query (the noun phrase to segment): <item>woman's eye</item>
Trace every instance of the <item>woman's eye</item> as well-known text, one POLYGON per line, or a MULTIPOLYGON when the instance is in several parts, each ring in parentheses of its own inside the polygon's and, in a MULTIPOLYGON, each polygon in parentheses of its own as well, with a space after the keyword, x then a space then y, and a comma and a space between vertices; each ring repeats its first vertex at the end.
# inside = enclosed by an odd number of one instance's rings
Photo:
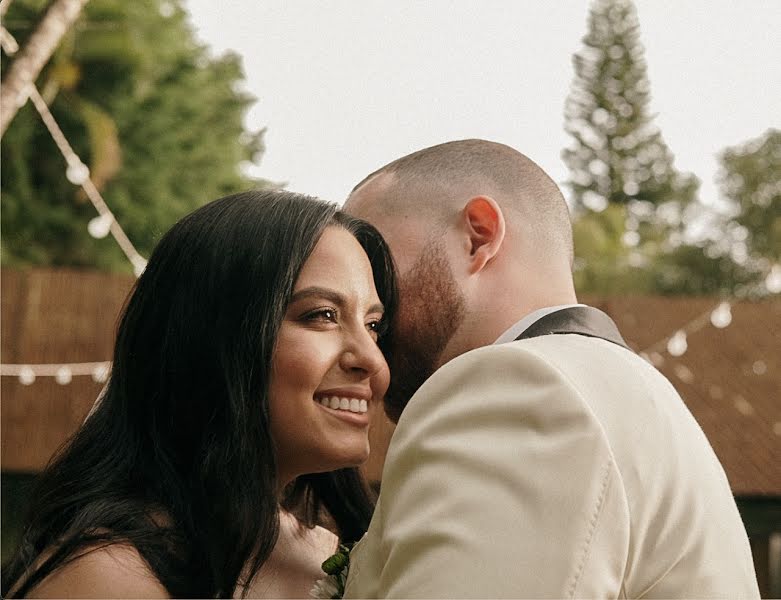
POLYGON ((336 322, 337 318, 337 314, 335 310, 326 308, 324 309, 320 309, 307 314, 306 319, 310 321, 321 322, 336 322))
POLYGON ((375 334, 375 339, 379 339, 384 335, 387 330, 386 321, 383 319, 380 320, 372 321, 367 324, 367 328, 371 333, 375 334))

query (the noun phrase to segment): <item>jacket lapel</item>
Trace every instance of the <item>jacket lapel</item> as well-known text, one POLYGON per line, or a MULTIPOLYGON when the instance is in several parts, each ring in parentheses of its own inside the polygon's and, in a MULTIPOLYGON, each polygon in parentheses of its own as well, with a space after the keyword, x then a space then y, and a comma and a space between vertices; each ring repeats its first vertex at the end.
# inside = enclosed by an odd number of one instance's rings
POLYGON ((616 325, 610 317, 603 312, 593 307, 584 306, 567 308, 551 313, 538 320, 518 336, 516 340, 527 339, 544 335, 561 334, 576 334, 603 339, 631 350, 621 336, 616 325))

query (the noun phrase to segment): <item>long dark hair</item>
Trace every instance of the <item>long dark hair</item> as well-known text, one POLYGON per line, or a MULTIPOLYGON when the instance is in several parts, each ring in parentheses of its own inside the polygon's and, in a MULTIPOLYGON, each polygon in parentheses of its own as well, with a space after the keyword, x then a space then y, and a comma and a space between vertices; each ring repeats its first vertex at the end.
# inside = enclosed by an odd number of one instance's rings
MULTIPOLYGON (((231 597, 239 584, 248 583, 268 558, 278 538, 279 482, 270 432, 268 393, 274 343, 298 274, 327 225, 341 226, 351 232, 366 251, 373 269, 376 289, 390 319, 397 303, 393 265, 387 247, 376 229, 339 211, 335 205, 291 192, 244 192, 209 203, 178 222, 160 241, 130 296, 118 328, 111 379, 96 410, 40 476, 29 510, 29 519, 20 545, 3 572, 2 593, 23 596, 59 567, 86 551, 118 542, 132 543, 170 594, 175 597, 231 597)), ((374 501, 356 469, 298 477, 282 504, 296 509, 310 527, 327 511, 343 542, 356 541, 369 525, 374 501)))

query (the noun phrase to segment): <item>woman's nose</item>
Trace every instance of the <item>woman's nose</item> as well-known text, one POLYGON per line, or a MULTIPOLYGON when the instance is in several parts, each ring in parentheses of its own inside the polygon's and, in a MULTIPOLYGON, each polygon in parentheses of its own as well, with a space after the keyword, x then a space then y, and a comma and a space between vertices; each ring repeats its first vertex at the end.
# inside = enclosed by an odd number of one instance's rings
POLYGON ((347 371, 362 370, 366 375, 371 376, 375 374, 385 367, 387 363, 380 349, 372 336, 368 331, 364 330, 363 334, 352 336, 348 341, 341 358, 342 367, 347 371))

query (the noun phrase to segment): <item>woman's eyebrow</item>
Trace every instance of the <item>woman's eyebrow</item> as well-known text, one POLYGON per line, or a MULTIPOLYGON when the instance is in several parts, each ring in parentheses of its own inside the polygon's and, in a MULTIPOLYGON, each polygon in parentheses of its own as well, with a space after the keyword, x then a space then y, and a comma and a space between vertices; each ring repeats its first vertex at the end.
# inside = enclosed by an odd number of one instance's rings
POLYGON ((316 297, 328 300, 338 305, 343 306, 346 304, 346 300, 344 296, 335 290, 318 286, 310 286, 294 293, 291 298, 290 302, 292 303, 305 298, 316 297))
MULTIPOLYGON (((344 308, 348 303, 344 295, 337 291, 332 289, 319 286, 310 286, 294 293, 291 298, 290 303, 296 302, 303 299, 313 297, 322 298, 330 301, 342 308, 344 308)), ((384 307, 382 303, 376 303, 369 307, 368 312, 384 312, 384 307)))
POLYGON ((384 305, 381 303, 376 303, 369 307, 368 311, 367 312, 371 313, 375 312, 384 313, 385 311, 384 305))

